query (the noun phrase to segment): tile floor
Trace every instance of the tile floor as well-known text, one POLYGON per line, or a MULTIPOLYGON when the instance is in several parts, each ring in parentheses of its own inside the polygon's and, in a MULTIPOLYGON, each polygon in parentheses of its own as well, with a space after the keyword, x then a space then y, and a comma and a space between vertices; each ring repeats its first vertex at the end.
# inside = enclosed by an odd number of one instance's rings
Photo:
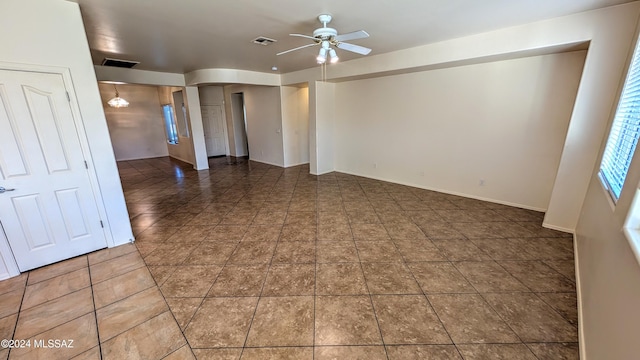
POLYGON ((74 339, 73 348, 0 350, 0 358, 27 359, 506 359, 578 359, 577 316, 572 239, 569 235, 542 228, 540 213, 338 173, 311 177, 306 166, 284 169, 233 158, 210 159, 211 170, 196 172, 190 166, 167 158, 121 162, 119 167, 136 239, 135 245, 123 245, 41 268, 0 283, 0 337, 22 339, 74 339))

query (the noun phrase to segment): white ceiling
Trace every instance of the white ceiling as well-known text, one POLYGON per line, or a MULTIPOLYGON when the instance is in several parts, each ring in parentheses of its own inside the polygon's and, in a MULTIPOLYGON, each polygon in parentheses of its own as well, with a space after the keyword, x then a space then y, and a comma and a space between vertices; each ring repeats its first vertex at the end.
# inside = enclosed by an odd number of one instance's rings
MULTIPOLYGON (((69 0, 80 4, 94 63, 99 64, 107 57, 140 61, 137 69, 182 73, 205 68, 227 68, 270 72, 273 65, 282 73, 313 67, 318 48, 313 47, 280 56, 274 54, 287 49, 307 44, 309 40, 288 36, 289 33, 311 34, 320 25, 316 16, 323 13, 333 14, 334 20, 328 25, 343 33, 364 29, 369 33, 371 38, 353 41, 353 43, 374 49, 369 56, 468 35, 593 9, 630 2, 631 0, 375 0, 368 1, 340 0, 78 0, 69 0), (252 40, 263 35, 278 41, 268 46, 253 44, 252 40)), ((338 50, 341 62, 361 56, 338 50)))

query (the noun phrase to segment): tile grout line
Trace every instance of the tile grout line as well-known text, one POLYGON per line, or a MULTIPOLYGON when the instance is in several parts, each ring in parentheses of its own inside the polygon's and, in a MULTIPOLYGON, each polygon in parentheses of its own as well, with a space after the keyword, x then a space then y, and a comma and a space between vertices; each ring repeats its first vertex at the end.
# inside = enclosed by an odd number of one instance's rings
MULTIPOLYGON (((179 328, 184 338, 193 355, 193 349, 185 333, 191 322, 204 303, 207 298, 207 296, 211 290, 233 254, 241 243, 241 240, 236 243, 234 250, 230 253, 229 257, 222 266, 216 277, 210 286, 205 295, 202 299, 200 303, 196 308, 193 313, 189 318, 184 327, 184 330, 180 327, 178 322, 169 305, 164 294, 160 289, 160 286, 158 286, 160 292, 164 299, 171 314, 179 328)), ((231 212, 231 208, 225 212, 220 221, 215 225, 213 230, 222 222, 222 218, 231 212)), ((191 256, 197 247, 197 245, 185 258, 184 262, 191 256)), ((205 236, 205 240, 201 241, 198 246, 207 241, 205 236)), ((244 230, 243 237, 247 230, 244 230)), ((177 271, 177 269, 173 272, 177 271)))
MULTIPOLYGON (((28 285, 28 281, 29 277, 31 274, 30 270, 27 274, 24 285, 24 287, 20 303, 18 310, 16 314, 16 320, 13 331, 9 340, 16 340, 15 338, 15 334, 17 330, 19 322, 25 295, 26 295, 26 289, 28 285)), ((7 359, 9 359, 11 355, 12 348, 9 348, 7 354, 7 359)))
MULTIPOLYGON (((358 264, 359 262, 361 272, 362 272, 369 299, 369 302, 378 328, 378 332, 387 360, 389 360, 389 357, 387 349, 380 324, 373 301, 371 291, 365 275, 362 262, 360 256, 360 251, 357 246, 356 242, 354 237, 353 242, 356 249, 356 253, 358 257, 358 264)), ((352 228, 351 227, 351 223, 349 223, 349 229, 353 238, 352 228)))
POLYGON ((314 263, 313 261, 314 269, 314 284, 313 307, 313 321, 312 323, 313 327, 312 350, 312 360, 315 360, 316 339, 317 305, 318 287, 317 274, 318 270, 317 253, 318 235, 320 224, 319 217, 320 213, 318 203, 318 185, 316 181, 314 188, 315 189, 315 193, 314 200, 315 198, 316 221, 316 230, 314 244, 314 263))
MULTIPOLYGON (((397 251, 399 252, 401 257, 403 266, 407 269, 411 275, 413 279, 420 289, 424 298, 426 299, 427 303, 433 312, 445 332, 451 343, 454 347, 461 358, 464 358, 458 347, 451 336, 451 335, 445 326, 440 316, 435 309, 421 285, 417 280, 413 271, 409 266, 406 261, 404 257, 400 252, 398 246, 392 238, 392 242, 397 251)), ((419 226, 418 225, 418 229, 422 232, 426 239, 432 241, 419 226)), ((435 244, 434 245, 438 251, 441 251, 435 244)), ((412 218, 411 220, 412 223, 417 226, 412 218)), ((443 253, 443 257, 448 260, 446 256, 443 253)))
MULTIPOLYGON (((96 330, 98 345, 99 355, 101 360, 103 358, 102 343, 100 337, 100 333, 98 323, 97 308, 96 306, 94 293, 93 282, 91 275, 91 265, 89 262, 88 255, 87 258, 87 265, 89 280, 90 287, 91 289, 91 297, 94 310, 93 312, 96 330)), ((137 252, 137 247, 136 250, 137 252)))
MULTIPOLYGON (((247 345, 253 322, 262 298, 262 294, 266 285, 275 254, 282 235, 282 231, 289 215, 288 210, 280 230, 280 233, 278 239, 272 252, 271 258, 268 263, 266 272, 265 273, 265 277, 262 283, 261 289, 257 299, 256 306, 253 312, 245 338, 240 354, 240 358, 241 358, 247 345)), ((278 178, 275 183, 282 178, 282 173, 278 178)), ((290 207, 291 200, 288 202, 290 207)), ((265 176, 262 174, 261 178, 265 176)), ((273 190, 273 186, 271 189, 273 190)))

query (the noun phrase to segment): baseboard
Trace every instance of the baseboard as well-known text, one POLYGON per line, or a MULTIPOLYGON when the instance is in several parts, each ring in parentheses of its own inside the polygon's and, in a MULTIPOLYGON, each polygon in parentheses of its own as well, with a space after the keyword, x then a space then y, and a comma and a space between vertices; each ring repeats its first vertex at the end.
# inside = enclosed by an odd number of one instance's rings
POLYGON ((315 176, 319 176, 327 174, 334 172, 336 171, 333 170, 329 170, 321 172, 315 173, 311 170, 310 169, 310 174, 315 176))
POLYGON ((364 175, 341 170, 334 170, 337 172, 343 173, 351 175, 373 179, 388 182, 422 189, 457 196, 479 200, 514 207, 541 212, 544 212, 548 209, 539 208, 526 205, 482 197, 474 195, 462 193, 435 188, 424 186, 424 185, 390 179, 368 175, 364 175))
POLYGON ((577 307, 578 307, 578 331, 579 351, 579 355, 581 360, 587 360, 585 345, 584 331, 583 312, 581 286, 579 267, 579 261, 577 241, 577 237, 575 233, 573 234, 574 254, 575 273, 576 281, 577 307))
POLYGON ((170 155, 169 156, 169 157, 183 162, 191 165, 195 166, 192 162, 188 161, 176 156, 170 155))
POLYGON ((263 160, 259 160, 251 158, 248 159, 251 161, 261 163, 269 165, 276 166, 281 168, 285 168, 284 167, 282 164, 278 164, 270 162, 263 160))
POLYGON ((288 164, 284 167, 286 168, 298 166, 303 165, 309 164, 309 162, 302 162, 300 163, 292 164, 288 164))
POLYGON ((143 157, 125 158, 120 159, 116 159, 116 161, 128 161, 141 160, 154 159, 166 157, 169 157, 168 153, 167 155, 152 155, 143 157))
POLYGON ((545 228, 546 228, 563 232, 573 234, 575 233, 575 230, 558 226, 544 222, 543 222, 542 226, 545 228))

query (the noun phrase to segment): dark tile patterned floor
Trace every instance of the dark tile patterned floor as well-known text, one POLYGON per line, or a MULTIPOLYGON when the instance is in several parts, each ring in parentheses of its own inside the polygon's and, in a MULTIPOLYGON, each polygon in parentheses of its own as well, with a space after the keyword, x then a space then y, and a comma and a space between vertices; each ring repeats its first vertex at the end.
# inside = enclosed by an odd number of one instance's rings
POLYGON ((209 171, 195 171, 189 165, 166 158, 122 162, 118 163, 136 239, 135 246, 125 245, 61 262, 0 283, 0 329, 7 337, 76 335, 80 346, 71 352, 0 350, 0 357, 34 358, 123 359, 493 359, 578 359, 577 315, 572 236, 543 228, 541 213, 339 173, 311 176, 306 165, 285 169, 236 158, 211 158, 209 171))
POLYGON ((307 165, 285 169, 234 158, 211 159, 211 170, 196 172, 188 166, 165 158, 126 162, 119 165, 139 249, 197 357, 260 358, 335 358, 542 359, 577 358, 577 317, 572 236, 541 227, 542 213, 338 173, 316 176, 309 175, 307 165))

